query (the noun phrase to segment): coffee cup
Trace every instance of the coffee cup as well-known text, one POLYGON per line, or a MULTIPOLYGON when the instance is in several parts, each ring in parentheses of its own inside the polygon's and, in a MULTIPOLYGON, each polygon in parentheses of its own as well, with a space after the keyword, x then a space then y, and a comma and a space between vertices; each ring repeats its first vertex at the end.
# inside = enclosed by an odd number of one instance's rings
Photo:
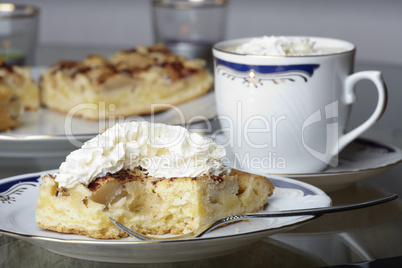
POLYGON ((353 73, 356 45, 346 41, 328 38, 310 37, 283 37, 278 39, 271 45, 282 49, 275 55, 257 52, 262 46, 252 38, 223 41, 213 46, 215 81, 215 96, 219 120, 225 139, 224 145, 228 148, 234 162, 232 164, 237 168, 249 171, 282 174, 309 173, 321 172, 329 166, 336 166, 338 162, 338 154, 343 148, 369 128, 380 118, 386 107, 387 97, 386 86, 379 71, 364 71, 353 73), (355 85, 362 80, 371 80, 378 92, 378 99, 375 109, 368 119, 352 130, 346 130, 352 107, 355 103, 355 85))

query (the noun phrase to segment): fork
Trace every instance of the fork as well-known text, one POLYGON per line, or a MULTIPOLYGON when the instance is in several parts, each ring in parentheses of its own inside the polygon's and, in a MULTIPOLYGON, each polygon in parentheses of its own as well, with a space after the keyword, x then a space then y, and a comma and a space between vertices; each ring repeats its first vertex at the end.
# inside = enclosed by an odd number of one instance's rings
POLYGON ((117 227, 131 236, 143 241, 161 241, 172 240, 191 239, 201 237, 219 226, 232 222, 255 218, 268 218, 279 217, 302 216, 311 215, 316 216, 320 216, 324 214, 346 211, 351 210, 364 208, 377 205, 391 201, 399 197, 396 193, 388 196, 368 201, 345 205, 317 208, 293 210, 279 211, 274 211, 266 213, 240 214, 242 215, 231 216, 203 226, 189 233, 181 235, 169 237, 157 237, 145 235, 135 232, 111 218, 109 218, 117 227))

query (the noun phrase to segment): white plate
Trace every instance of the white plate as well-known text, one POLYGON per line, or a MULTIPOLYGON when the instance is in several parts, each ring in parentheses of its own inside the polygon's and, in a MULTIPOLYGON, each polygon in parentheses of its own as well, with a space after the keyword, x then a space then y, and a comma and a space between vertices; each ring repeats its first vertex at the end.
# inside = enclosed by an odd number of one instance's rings
MULTIPOLYGON (((35 111, 27 111, 22 114, 19 119, 20 126, 10 131, 6 131, 0 132, 0 157, 29 157, 33 155, 37 157, 55 156, 56 150, 49 152, 49 147, 61 144, 60 148, 64 149, 67 143, 76 147, 80 147, 80 143, 89 139, 100 133, 104 132, 107 128, 119 122, 124 121, 144 120, 150 122, 170 124, 181 124, 192 123, 206 120, 212 117, 216 114, 215 107, 214 92, 212 91, 203 96, 174 107, 166 111, 157 113, 153 115, 139 116, 134 116, 123 118, 111 118, 108 120, 87 120, 77 117, 70 117, 58 112, 42 107, 35 111), (52 146, 44 146, 44 142, 53 142, 52 146), (78 144, 74 144, 76 140, 78 144)), ((38 81, 42 70, 47 66, 38 66, 31 69, 33 79, 38 81)))
MULTIPOLYGON (((402 161, 402 150, 395 146, 385 144, 378 141, 362 138, 358 138, 339 153, 338 166, 334 167, 328 167, 325 171, 316 173, 296 174, 274 174, 284 176, 302 181, 316 186, 325 191, 332 191, 341 189, 359 181, 375 176, 383 172, 402 161)), ((227 148, 228 158, 230 162, 230 166, 235 167, 234 158, 231 154, 229 148, 227 148)), ((216 141, 223 144, 225 143, 222 136, 217 136, 216 141)))
MULTIPOLYGON (((57 172, 54 170, 46 172, 27 174, 8 178, 0 181, 0 210, 2 215, 0 219, 0 231, 8 235, 25 240, 59 254, 82 259, 109 262, 137 263, 168 262, 182 261, 213 257, 229 253, 246 246, 251 243, 270 235, 287 230, 314 218, 313 216, 288 217, 284 218, 253 219, 248 222, 241 222, 229 225, 215 230, 201 238, 187 240, 165 241, 139 241, 132 238, 128 238, 117 240, 100 240, 77 235, 65 234, 44 230, 37 227, 34 217, 41 174, 57 172)), ((309 184, 273 175, 270 179, 276 187, 274 195, 268 199, 269 204, 264 210, 268 211, 277 210, 284 210, 304 208, 326 207, 331 205, 331 200, 323 191, 309 184)))
POLYGON ((140 116, 133 116, 125 118, 111 118, 111 120, 92 121, 76 117, 72 118, 60 113, 45 108, 41 108, 36 111, 28 111, 22 114, 19 119, 20 126, 12 131, 6 132, 0 132, 0 157, 28 157, 31 155, 38 157, 44 157, 53 156, 58 153, 63 155, 81 146, 83 142, 106 130, 109 127, 119 122, 143 120, 156 123, 175 124, 182 125, 206 120, 215 115, 215 109, 214 92, 212 91, 201 97, 174 107, 166 111, 158 113, 154 115, 140 116), (58 150, 53 149, 56 145, 58 150), (51 144, 46 146, 49 141, 51 144))
MULTIPOLYGON (((124 118, 125 119, 118 118, 105 121, 93 121, 75 117, 71 118, 63 114, 45 108, 41 108, 36 111, 28 111, 22 114, 19 119, 20 126, 12 131, 0 132, 0 178, 18 174, 58 168, 60 164, 70 152, 80 148, 83 143, 114 124, 122 121, 141 120, 145 120, 150 122, 170 124, 188 124, 202 121, 215 115, 215 107, 214 92, 212 91, 201 97, 171 108, 173 109, 158 113, 152 116, 140 116, 124 118), (20 165, 22 161, 25 165, 20 165)), ((46 67, 32 67, 32 77, 38 81, 40 72, 46 67)))

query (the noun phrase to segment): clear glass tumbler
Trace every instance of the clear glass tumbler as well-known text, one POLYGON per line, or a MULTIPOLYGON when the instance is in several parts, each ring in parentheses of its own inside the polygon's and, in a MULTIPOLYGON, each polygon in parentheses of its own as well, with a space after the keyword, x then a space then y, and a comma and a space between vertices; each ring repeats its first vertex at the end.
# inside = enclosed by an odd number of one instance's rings
POLYGON ((154 38, 156 43, 163 43, 169 48, 172 53, 182 55, 188 58, 201 58, 205 59, 211 68, 212 62, 212 45, 225 38, 226 24, 226 17, 228 0, 151 0, 152 4, 154 33, 154 38))
POLYGON ((36 7, 28 5, 19 5, 6 3, 2 3, 0 6, 0 57, 6 60, 9 64, 20 65, 35 65, 37 56, 38 29, 39 17, 39 9, 36 7))

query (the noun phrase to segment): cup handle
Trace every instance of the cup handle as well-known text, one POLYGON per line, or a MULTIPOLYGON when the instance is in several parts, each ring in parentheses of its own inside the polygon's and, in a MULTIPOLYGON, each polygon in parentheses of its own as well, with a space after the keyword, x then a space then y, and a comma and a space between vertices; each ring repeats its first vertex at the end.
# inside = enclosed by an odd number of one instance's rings
POLYGON ((387 102, 387 91, 386 86, 379 71, 362 71, 350 75, 346 78, 345 83, 345 98, 344 100, 346 104, 352 104, 356 101, 355 90, 355 86, 358 81, 365 79, 372 81, 375 85, 377 89, 378 93, 378 100, 377 105, 372 115, 363 123, 359 126, 354 129, 343 135, 339 139, 338 148, 338 152, 342 150, 345 146, 355 139, 361 134, 372 126, 376 121, 380 119, 385 110, 387 102))

